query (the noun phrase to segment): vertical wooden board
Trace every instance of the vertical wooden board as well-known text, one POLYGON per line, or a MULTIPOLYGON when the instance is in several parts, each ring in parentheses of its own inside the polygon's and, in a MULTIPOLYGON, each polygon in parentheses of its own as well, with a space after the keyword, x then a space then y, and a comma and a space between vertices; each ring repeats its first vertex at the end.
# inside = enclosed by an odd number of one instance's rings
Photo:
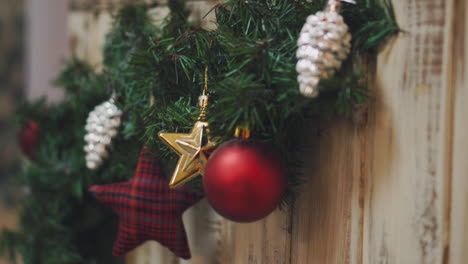
POLYGON ((294 208, 291 253, 291 264, 337 264, 360 263, 360 226, 361 210, 359 206, 360 192, 360 179, 362 167, 360 163, 360 157, 366 153, 362 153, 360 135, 364 132, 347 121, 344 121, 325 126, 321 136, 316 139, 318 147, 312 149, 305 170, 307 181, 303 189, 300 199, 294 208))
POLYGON ((447 119, 452 119, 449 102, 450 91, 447 85, 447 77, 449 57, 451 1, 441 0, 408 0, 406 1, 394 1, 398 22, 407 33, 403 33, 380 54, 378 58, 376 100, 370 123, 370 172, 367 180, 364 227, 364 263, 371 264, 381 263, 390 264, 442 263, 442 259, 444 247, 446 202, 446 188, 450 175, 446 153, 450 145, 450 129, 447 125, 447 119))
POLYGON ((183 216, 184 225, 185 225, 192 257, 190 260, 180 260, 179 264, 207 264, 216 263, 217 256, 219 252, 222 228, 222 217, 215 212, 205 198, 189 209, 183 216))
POLYGON ((467 120, 468 106, 467 102, 468 98, 468 69, 467 65, 468 59, 468 42, 467 40, 468 20, 465 15, 468 14, 468 4, 464 1, 456 1, 454 11, 454 42, 452 50, 452 56, 453 78, 451 83, 454 90, 454 115, 453 124, 454 128, 453 149, 453 158, 452 169, 453 173, 451 195, 451 211, 449 215, 451 220, 450 227, 450 233, 449 256, 444 263, 459 264, 464 264, 468 262, 468 156, 468 124, 467 120))
POLYGON ((154 241, 147 241, 147 242, 135 249, 128 253, 125 257, 125 263, 130 264, 179 264, 179 258, 177 257, 171 252, 166 248, 154 241))
POLYGON ((98 70, 102 68, 103 54, 103 50, 106 34, 110 31, 112 24, 112 17, 110 13, 106 12, 93 13, 81 11, 75 11, 70 13, 68 21, 69 19, 70 44, 74 55, 81 59, 86 61, 97 68, 98 70))
POLYGON ((233 255, 232 249, 234 248, 233 244, 235 242, 232 237, 233 237, 233 227, 234 223, 231 222, 226 220, 222 220, 224 221, 221 221, 221 238, 219 242, 219 246, 218 253, 216 257, 216 261, 215 264, 224 264, 224 263, 228 264, 232 263, 231 259, 231 255, 233 255))
POLYGON ((221 246, 216 263, 223 264, 286 264, 290 264, 290 217, 288 212, 277 210, 263 220, 257 222, 246 224, 235 223, 224 220, 223 224, 223 228, 221 246))
POLYGON ((24 20, 26 31, 26 40, 24 44, 26 70, 25 71, 25 95, 27 100, 34 100, 38 98, 45 97, 51 102, 57 102, 63 99, 64 95, 64 91, 55 86, 53 82, 60 72, 63 57, 69 55, 69 50, 67 44, 67 1, 47 0, 43 1, 24 1, 28 18, 24 20))

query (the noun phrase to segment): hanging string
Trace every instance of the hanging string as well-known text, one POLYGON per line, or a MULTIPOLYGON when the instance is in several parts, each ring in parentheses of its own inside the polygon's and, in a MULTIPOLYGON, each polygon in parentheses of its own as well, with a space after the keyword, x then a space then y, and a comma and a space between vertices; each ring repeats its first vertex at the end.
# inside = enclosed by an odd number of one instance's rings
POLYGON ((203 89, 203 93, 201 94, 206 95, 208 94, 208 66, 206 66, 205 69, 204 85, 203 89))
MULTIPOLYGON (((201 121, 205 121, 206 119, 206 114, 209 102, 209 98, 208 91, 209 87, 208 86, 209 81, 208 68, 208 60, 207 63, 205 67, 204 76, 204 84, 202 92, 202 94, 199 98, 200 116, 199 114, 198 120, 201 121)), ((210 51, 213 46, 213 39, 211 39, 209 45, 210 49, 210 51)))
POLYGON ((208 90, 208 84, 209 80, 208 75, 208 66, 206 66, 205 69, 204 80, 204 84, 201 97, 200 95, 199 97, 199 101, 200 113, 198 119, 200 121, 205 121, 206 119, 206 113, 209 101, 208 90))

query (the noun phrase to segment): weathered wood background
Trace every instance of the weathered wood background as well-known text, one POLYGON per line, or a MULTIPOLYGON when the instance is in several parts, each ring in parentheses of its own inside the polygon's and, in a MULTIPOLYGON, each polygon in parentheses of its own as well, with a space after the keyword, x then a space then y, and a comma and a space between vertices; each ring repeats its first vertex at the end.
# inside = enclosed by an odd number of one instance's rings
MULTIPOLYGON (((380 53, 376 64, 373 85, 374 99, 364 124, 357 125, 347 121, 340 121, 321 125, 324 131, 311 149, 308 166, 304 170, 309 179, 301 198, 294 207, 285 212, 276 212, 264 220, 253 224, 235 224, 221 219, 204 203, 184 215, 194 256, 191 261, 180 261, 154 242, 149 242, 128 255, 127 262, 134 264, 152 263, 235 264, 289 263, 300 264, 468 264, 468 138, 468 102, 467 60, 468 44, 465 40, 468 26, 466 16, 468 9, 466 2, 461 0, 393 0, 400 26, 406 31, 388 44, 380 53)), ((77 54, 98 66, 102 56, 99 49, 111 20, 108 14, 80 10, 80 4, 79 0, 70 15, 71 43, 77 54)), ((194 2, 194 20, 204 14, 214 2, 194 2)), ((154 11, 164 15, 165 10, 161 9, 154 11)))
MULTIPOLYGON (((18 163, 20 158, 20 154, 17 146, 16 137, 16 132, 14 114, 16 108, 24 91, 23 87, 24 83, 23 75, 24 65, 22 47, 23 39, 23 26, 20 22, 24 16, 23 10, 24 6, 23 1, 19 0, 13 2, 0 0, 0 230, 4 228, 15 228, 17 221, 18 192, 17 187, 13 184, 8 179, 17 174, 18 163)), ((7 260, 0 256, 0 264, 8 264, 7 260)))

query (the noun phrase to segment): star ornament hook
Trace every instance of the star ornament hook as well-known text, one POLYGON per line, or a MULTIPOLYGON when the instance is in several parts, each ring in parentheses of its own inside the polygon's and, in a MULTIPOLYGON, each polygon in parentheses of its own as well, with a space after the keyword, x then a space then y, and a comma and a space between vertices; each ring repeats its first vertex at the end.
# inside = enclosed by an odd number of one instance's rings
POLYGON ((200 111, 197 122, 194 125, 190 133, 186 134, 182 133, 159 133, 159 138, 175 152, 180 156, 169 185, 170 188, 175 188, 181 185, 199 175, 203 176, 205 168, 209 155, 215 148, 215 142, 205 135, 208 131, 209 124, 206 121, 206 115, 209 101, 208 90, 208 65, 205 69, 205 82, 202 94, 199 98, 199 105, 200 111))
POLYGON ((203 121, 197 121, 192 129, 190 133, 159 133, 159 138, 175 152, 180 156, 179 160, 175 169, 169 185, 172 189, 178 187, 197 176, 203 176, 206 163, 210 153, 215 147, 215 143, 205 136, 208 128, 208 123, 203 121))

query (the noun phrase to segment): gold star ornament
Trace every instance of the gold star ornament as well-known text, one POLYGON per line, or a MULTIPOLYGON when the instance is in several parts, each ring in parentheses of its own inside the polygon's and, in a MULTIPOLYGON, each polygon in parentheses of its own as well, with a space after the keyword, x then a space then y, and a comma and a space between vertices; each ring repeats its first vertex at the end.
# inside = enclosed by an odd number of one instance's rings
POLYGON ((206 131, 207 133, 208 123, 204 121, 207 102, 207 96, 204 95, 200 97, 201 112, 199 119, 195 124, 190 133, 158 133, 161 140, 180 156, 179 160, 175 169, 171 180, 169 184, 170 188, 175 188, 181 185, 199 175, 203 175, 206 163, 208 159, 208 154, 215 148, 215 143, 205 136, 206 131))

